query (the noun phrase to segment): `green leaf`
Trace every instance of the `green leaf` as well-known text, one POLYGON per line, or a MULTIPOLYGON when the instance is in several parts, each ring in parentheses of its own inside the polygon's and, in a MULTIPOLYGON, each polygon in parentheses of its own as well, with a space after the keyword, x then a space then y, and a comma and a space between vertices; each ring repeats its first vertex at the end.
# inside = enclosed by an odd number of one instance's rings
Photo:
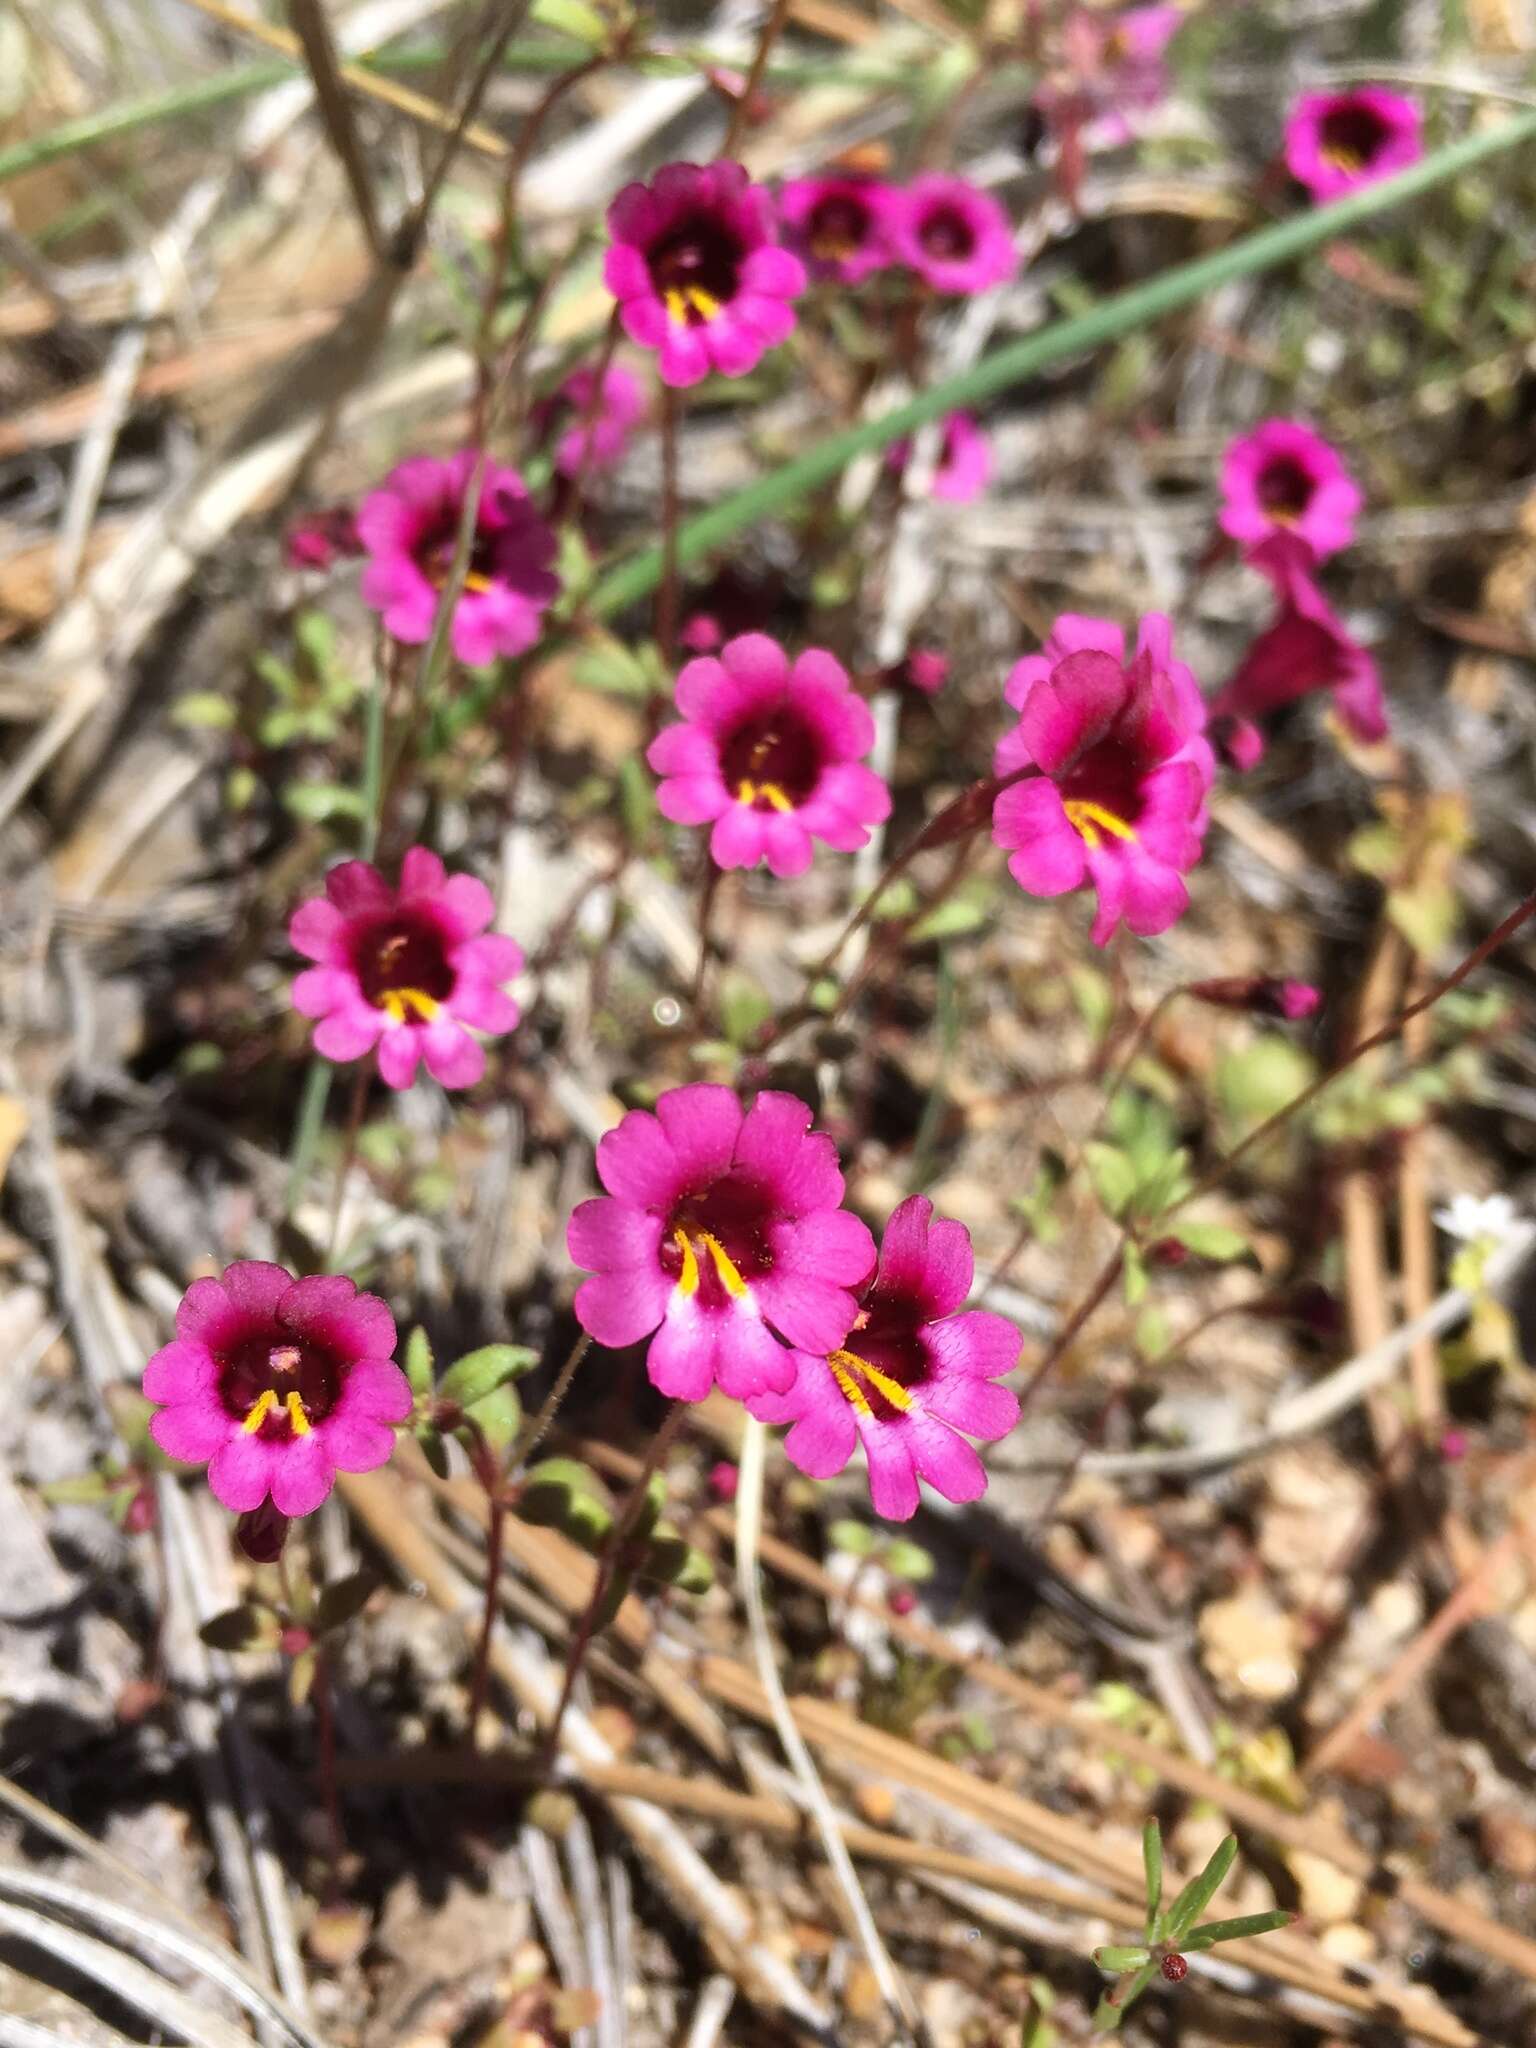
POLYGON ((1223 1941, 1257 1936, 1278 1931, 1291 1924, 1297 1916, 1281 1909, 1206 1923, 1193 1927, 1183 1939, 1182 1946, 1188 1949, 1207 1948, 1223 1941))
POLYGON ((113 1490, 106 1476, 99 1471, 40 1484, 36 1489, 40 1498, 50 1505, 100 1505, 113 1490))
POLYGON ((424 1328, 417 1324, 409 1333, 404 1350, 404 1368, 413 1394, 419 1402, 432 1395, 434 1379, 434 1357, 430 1341, 424 1328))
POLYGON ((523 1412, 522 1403, 514 1385, 504 1384, 466 1406, 464 1412, 466 1419, 473 1422, 494 1452, 504 1454, 516 1440, 522 1428, 523 1412))
POLYGON ((338 784, 318 782, 288 783, 281 794, 284 805, 294 816, 305 822, 322 823, 334 817, 361 818, 365 811, 363 799, 357 791, 338 784))
POLYGON ((833 1522, 828 1529, 828 1539, 833 1548, 857 1557, 868 1557, 872 1555, 878 1539, 875 1532, 867 1525, 852 1519, 840 1519, 833 1522))
POLYGON ((478 1349, 461 1357, 444 1374, 437 1388, 438 1399, 467 1409, 506 1383, 531 1369, 538 1361, 538 1353, 525 1347, 507 1344, 495 1344, 478 1349))
POLYGON ((924 1583, 934 1576, 936 1567, 932 1554, 910 1539, 896 1538, 886 1545, 881 1558, 882 1567, 893 1576, 914 1583, 924 1583))
POLYGON ((1103 1945, 1092 1950, 1092 1959, 1099 1969, 1109 1975, 1117 1975, 1142 1968, 1151 1959, 1148 1947, 1140 1945, 1103 1945))
POLYGON ((1158 1970, 1158 1964, 1149 1961, 1131 1977, 1124 1979, 1102 1998, 1093 2018, 1093 2025, 1098 2029, 1113 2031, 1118 2028, 1125 2013, 1152 1981, 1158 1970))
POLYGON ((1389 890, 1385 903, 1386 915, 1421 958, 1432 962, 1454 937, 1460 920, 1460 903, 1456 892, 1448 884, 1424 879, 1413 886, 1389 890))
POLYGON ((1146 1821, 1143 1832, 1143 1856, 1147 1906, 1146 1921, 1146 1937, 1149 1943, 1156 1938, 1156 1929, 1161 1908, 1163 1877, 1163 1856, 1160 1825, 1154 1816, 1146 1821))
POLYGON ((281 1633, 277 1618, 269 1609, 246 1603, 218 1613, 202 1624, 198 1632, 203 1642, 213 1649, 230 1652, 271 1649, 277 1646, 281 1633))
POLYGON ((600 1551, 615 1523, 611 1503, 596 1476, 577 1460, 553 1457, 532 1468, 525 1478, 515 1506, 519 1518, 537 1525, 555 1527, 593 1555, 600 1551))
POLYGON ((708 1556, 692 1546, 667 1524, 661 1523, 654 1533, 645 1559, 644 1574, 692 1595, 702 1594, 714 1584, 714 1568, 708 1556))
POLYGON ((750 1045, 761 1026, 772 1017, 774 1009, 772 1001, 753 978, 740 969, 731 968, 723 971, 718 985, 717 1008, 724 1037, 734 1047, 744 1049, 750 1045))
POLYGON ((634 847, 642 847, 650 837, 657 815, 654 783, 640 756, 628 754, 620 764, 619 773, 620 808, 629 844, 634 847))
POLYGON ((1067 982, 1073 1002, 1082 1020, 1095 1039, 1102 1038, 1114 1014, 1115 996, 1108 978, 1097 969, 1086 965, 1076 965, 1067 970, 1067 982))
POLYGON ((966 936, 979 930, 988 922, 990 902, 962 896, 942 903, 912 926, 908 937, 914 943, 924 943, 966 936))
POLYGON ((328 614, 315 608, 299 612, 294 624, 295 640, 316 672, 324 672, 335 658, 337 643, 336 629, 328 614))
POLYGON ((1145 1298, 1149 1284, 1146 1264, 1140 1249, 1136 1245, 1127 1243, 1123 1256, 1123 1286, 1124 1298, 1128 1307, 1137 1308, 1145 1298))
POLYGON ((1239 1138, 1297 1097, 1315 1078, 1316 1064, 1307 1052, 1279 1033, 1267 1033, 1256 1038, 1247 1045, 1228 1053, 1217 1068, 1216 1091, 1223 1113, 1239 1138))
POLYGON ((594 50, 600 50, 606 47, 611 26, 601 13, 581 0, 534 0, 531 19, 594 50))
POLYGON ((1137 1191, 1138 1179, 1135 1165, 1129 1154, 1117 1146, 1095 1139, 1084 1146, 1083 1155, 1097 1195, 1110 1215, 1118 1217, 1129 1207, 1137 1191))
POLYGON ((1220 1843, 1203 1870, 1187 1883, 1165 1915, 1161 1932, 1162 1939, 1179 1945, 1227 1876, 1237 1855, 1238 1845, 1236 1836, 1229 1834, 1220 1843))
POLYGON ((235 724, 236 715, 234 706, 227 697, 215 692, 191 692, 177 699, 172 712, 173 721, 182 726, 195 729, 228 729, 235 724))
POLYGON ((437 1478, 446 1480, 451 1472, 445 1439, 437 1428, 430 1424, 423 1424, 416 1429, 417 1440, 430 1469, 437 1478))
POLYGON ((1175 1219, 1169 1226, 1169 1234, 1198 1257, 1218 1263, 1227 1263, 1250 1255, 1250 1246, 1242 1233, 1227 1225, 1194 1219, 1175 1219))
POLYGON ((358 1614, 381 1582, 374 1572, 365 1568, 325 1585, 320 1592, 316 1620, 316 1632, 322 1635, 339 1628, 358 1614))

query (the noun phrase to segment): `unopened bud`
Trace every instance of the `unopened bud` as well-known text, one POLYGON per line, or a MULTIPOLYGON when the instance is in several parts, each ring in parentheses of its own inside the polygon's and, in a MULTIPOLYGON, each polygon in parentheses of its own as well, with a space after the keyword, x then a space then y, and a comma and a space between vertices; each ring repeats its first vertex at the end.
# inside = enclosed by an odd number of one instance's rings
POLYGON ((1256 976, 1219 978, 1188 984, 1185 992, 1196 999, 1215 1006, 1298 1021, 1314 1014, 1321 1004, 1321 993, 1315 986, 1294 980, 1256 976))

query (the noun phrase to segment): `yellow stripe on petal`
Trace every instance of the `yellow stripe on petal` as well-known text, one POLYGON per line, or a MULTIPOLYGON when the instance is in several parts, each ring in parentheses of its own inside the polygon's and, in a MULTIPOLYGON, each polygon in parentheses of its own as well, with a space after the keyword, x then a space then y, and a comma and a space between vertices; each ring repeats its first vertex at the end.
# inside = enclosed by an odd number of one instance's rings
POLYGON ((286 1409, 295 1437, 303 1437, 310 1433, 311 1425, 300 1395, 296 1389, 288 1393, 285 1404, 286 1409))
POLYGON ((278 1396, 272 1388, 265 1389, 248 1412, 241 1426, 244 1433, 255 1434, 262 1426, 269 1415, 279 1407, 278 1396))
POLYGON ((668 288, 662 296, 669 317, 675 325, 690 325, 695 315, 704 323, 715 318, 721 309, 720 301, 696 284, 668 288))
POLYGON ((1105 834, 1133 844, 1137 835, 1126 822, 1100 804, 1088 799, 1070 799, 1065 801, 1063 807, 1069 820, 1090 848, 1097 848, 1105 834))
POLYGON ((704 1232, 702 1238, 709 1251, 719 1278, 728 1295, 737 1299, 745 1297, 749 1291, 747 1284, 720 1241, 712 1233, 704 1232))
POLYGON ((830 1355, 828 1361, 845 1395, 865 1413, 870 1412, 868 1400, 853 1378, 855 1374, 860 1376, 900 1413, 910 1412, 914 1404, 912 1395, 900 1382, 872 1365, 869 1361, 850 1351, 840 1350, 830 1355))
POLYGON ((440 1007, 437 1000, 425 992, 414 988, 407 987, 383 992, 378 1000, 397 1025, 417 1021, 428 1023, 434 1019, 440 1007))
POLYGON ((685 1232, 679 1228, 674 1230, 673 1237, 681 1252, 682 1266, 677 1285, 685 1297, 692 1297, 697 1294, 700 1283, 700 1273, 698 1261, 693 1245, 685 1232))

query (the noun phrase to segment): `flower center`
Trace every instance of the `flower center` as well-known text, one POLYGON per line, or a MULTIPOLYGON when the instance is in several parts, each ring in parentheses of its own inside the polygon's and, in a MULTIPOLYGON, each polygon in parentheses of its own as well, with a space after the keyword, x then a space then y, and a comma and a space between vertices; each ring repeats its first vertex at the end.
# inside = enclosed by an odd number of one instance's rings
POLYGON ((1278 525, 1290 525, 1300 518, 1310 503, 1314 487, 1313 479, 1297 462, 1282 458, 1267 465, 1261 473, 1258 483, 1258 496, 1262 508, 1278 525))
POLYGON ((789 813, 810 798, 819 780, 822 763, 821 750, 815 735, 788 707, 780 706, 767 714, 747 721, 727 738, 721 754, 722 777, 738 801, 761 810, 768 809, 789 813))
POLYGON ((456 977, 446 957, 442 936, 433 926, 395 921, 364 934, 356 953, 356 972, 365 997, 376 1008, 385 1010, 396 1024, 431 1021, 452 991, 456 977))
POLYGON ((1371 164, 1386 138, 1386 126, 1375 111, 1357 104, 1349 104, 1333 109, 1323 117, 1320 126, 1321 154, 1326 162, 1345 173, 1362 171, 1371 164))
POLYGON ((736 295, 743 252, 738 240, 719 219, 708 214, 685 218, 653 244, 646 256, 652 279, 674 325, 701 326, 714 319, 736 295))
POLYGON ((850 194, 837 193, 822 199, 812 210, 807 223, 809 248, 816 258, 829 262, 842 260, 857 254, 868 237, 871 221, 869 209, 863 202, 850 194))
POLYGON ((1147 769, 1154 765, 1113 735, 1098 742, 1066 776, 1060 786, 1066 816, 1090 850, 1097 850, 1107 839, 1135 843, 1135 827, 1144 805, 1140 785, 1147 769))
POLYGON ((941 206, 934 209, 924 220, 919 231, 919 242, 928 255, 940 261, 963 261, 975 252, 975 235, 971 223, 953 207, 941 206))
POLYGON ((343 1373, 338 1361, 320 1346, 289 1336, 274 1344, 269 1333, 248 1338, 220 1360, 220 1396, 228 1412, 239 1419, 242 1431, 269 1441, 303 1438, 331 1412, 339 1395, 343 1373))
POLYGON ((862 1356, 847 1349, 839 1349, 828 1356, 827 1362, 842 1395, 858 1413, 882 1421, 910 1412, 914 1404, 912 1395, 900 1380, 862 1356))
MULTIPOLYGON (((442 591, 449 583, 458 549, 458 523, 454 522, 436 526, 419 544, 416 554, 418 565, 435 590, 442 591)), ((491 534, 477 532, 471 543, 463 591, 482 595, 491 588, 495 579, 495 539, 491 534)))
POLYGON ((661 1263, 683 1296, 717 1312, 751 1295, 751 1282, 771 1269, 774 1259, 765 1237, 773 1206, 757 1181, 731 1172, 704 1190, 685 1194, 672 1211, 661 1247, 661 1263))

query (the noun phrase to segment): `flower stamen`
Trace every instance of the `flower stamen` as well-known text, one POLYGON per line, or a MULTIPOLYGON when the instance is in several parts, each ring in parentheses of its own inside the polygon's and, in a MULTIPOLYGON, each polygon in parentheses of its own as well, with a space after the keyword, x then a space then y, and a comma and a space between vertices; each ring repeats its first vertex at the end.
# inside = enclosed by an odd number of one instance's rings
POLYGON ((772 808, 782 813, 790 813, 795 806, 781 786, 772 782, 755 782, 749 779, 742 779, 737 786, 738 801, 751 806, 760 798, 766 800, 772 808))
POLYGON ((248 1412, 241 1426, 244 1433, 253 1435, 258 1432, 268 1417, 279 1405, 276 1391, 268 1387, 260 1395, 248 1412))
POLYGON ((668 287, 663 294, 668 315, 674 324, 685 326, 710 322, 721 312, 721 301, 697 284, 668 287))
POLYGON ((887 1402, 900 1413, 910 1412, 914 1404, 911 1394, 901 1383, 856 1353, 841 1348, 828 1356, 828 1364, 844 1396, 856 1410, 866 1415, 872 1412, 870 1401, 859 1380, 863 1379, 887 1402))
POLYGON ((673 1238, 681 1253, 682 1266, 677 1285, 685 1297, 691 1297, 697 1294, 700 1283, 700 1271, 697 1257, 692 1243, 686 1232, 680 1227, 673 1231, 673 1238))
POLYGON ((430 1023, 436 1016, 441 1006, 437 1000, 420 989, 408 987, 380 992, 379 1005, 385 1009, 397 1025, 415 1021, 430 1023))
POLYGON ((1105 834, 1130 843, 1135 843, 1136 833, 1125 821, 1092 799, 1077 798, 1065 800, 1063 807, 1070 822, 1091 850, 1098 848, 1105 834))

